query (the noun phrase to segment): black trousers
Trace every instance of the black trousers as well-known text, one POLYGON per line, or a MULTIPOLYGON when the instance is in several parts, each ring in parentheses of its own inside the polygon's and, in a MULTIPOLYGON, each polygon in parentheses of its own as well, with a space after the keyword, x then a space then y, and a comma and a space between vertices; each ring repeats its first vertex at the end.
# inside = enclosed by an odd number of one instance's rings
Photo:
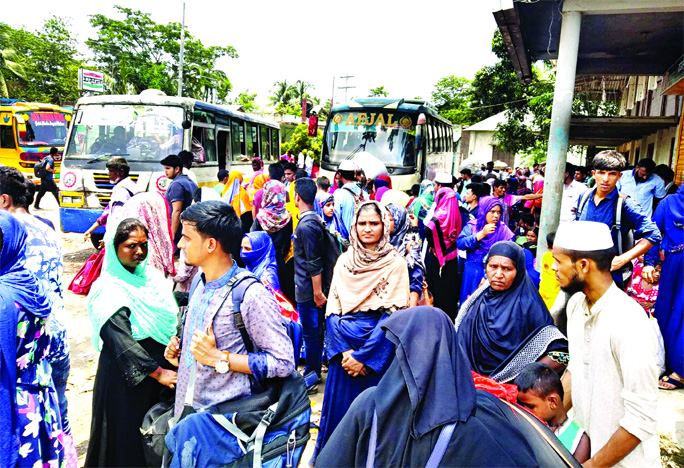
POLYGON ((56 184, 53 179, 41 179, 41 183, 34 203, 34 208, 38 209, 40 202, 43 197, 47 192, 51 192, 54 196, 59 205, 59 190, 56 184))

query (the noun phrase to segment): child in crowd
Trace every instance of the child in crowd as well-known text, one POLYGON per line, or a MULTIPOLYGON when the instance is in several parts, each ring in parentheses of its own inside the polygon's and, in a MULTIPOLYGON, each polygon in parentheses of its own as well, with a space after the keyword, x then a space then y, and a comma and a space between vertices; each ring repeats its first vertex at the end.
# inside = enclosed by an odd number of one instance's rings
POLYGON ((654 281, 652 283, 642 277, 643 263, 643 255, 633 261, 634 267, 632 278, 626 290, 627 294, 638 302, 648 314, 650 312, 656 301, 658 293, 660 276, 662 267, 662 261, 655 266, 655 270, 653 276, 654 281))
POLYGON ((532 230, 535 226, 535 220, 534 216, 530 213, 523 213, 514 231, 516 236, 516 242, 521 246, 527 242, 526 235, 528 231, 532 230))
POLYGON ((546 235, 547 250, 542 257, 540 276, 541 276, 539 292, 548 309, 551 310, 556 298, 560 291, 560 286, 555 274, 551 267, 554 262, 552 250, 555 238, 555 231, 546 235))
POLYGON ((583 429, 572 419, 568 416, 563 405, 564 391, 559 377, 554 370, 546 364, 536 362, 526 366, 515 379, 515 383, 518 387, 518 403, 527 408, 540 419, 546 422, 560 441, 575 458, 582 464, 591 457, 590 439, 583 429))
POLYGON ((523 245, 523 248, 530 250, 536 258, 537 243, 538 239, 539 227, 534 227, 526 232, 526 241, 523 245))

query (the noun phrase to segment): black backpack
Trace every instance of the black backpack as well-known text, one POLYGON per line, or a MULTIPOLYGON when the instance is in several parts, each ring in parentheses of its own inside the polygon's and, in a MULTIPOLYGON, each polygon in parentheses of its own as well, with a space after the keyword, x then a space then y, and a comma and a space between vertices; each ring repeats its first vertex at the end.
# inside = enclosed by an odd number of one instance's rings
POLYGON ((48 173, 47 168, 47 158, 44 158, 38 162, 34 165, 34 173, 35 177, 42 179, 46 177, 47 177, 48 173))

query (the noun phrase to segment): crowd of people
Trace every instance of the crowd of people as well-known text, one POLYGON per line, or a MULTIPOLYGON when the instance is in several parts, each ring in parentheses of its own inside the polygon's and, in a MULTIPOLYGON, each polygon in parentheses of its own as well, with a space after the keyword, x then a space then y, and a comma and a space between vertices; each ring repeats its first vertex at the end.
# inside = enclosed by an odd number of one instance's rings
MULTIPOLYGON (((593 157, 592 172, 566 164, 559 228, 544 239, 548 252, 536 261, 544 183, 544 165, 495 171, 492 162, 478 170, 463 168, 458 178, 443 172, 403 193, 386 174, 371 180, 351 160, 342 161, 333 180, 312 177, 304 157, 299 168, 290 153, 266 167, 255 157, 250 179, 238 171, 219 170, 216 187, 199 187, 191 170, 192 153, 169 155, 160 162, 170 183, 164 194, 139 191, 125 157, 112 157, 106 164, 113 187, 110 204, 84 236, 104 226, 100 271, 88 291, 92 346, 100 353, 93 395, 91 433, 85 466, 147 466, 140 426, 151 407, 167 401, 179 428, 189 412, 208 411, 223 403, 247 398, 266 381, 291 377, 304 350, 300 372, 308 394, 317 393, 326 373, 320 424, 311 466, 424 466, 440 447, 445 466, 531 466, 539 464, 540 452, 500 405, 507 403, 532 413, 556 435, 561 446, 585 466, 658 466, 656 420, 657 389, 684 389, 684 188, 673 186, 671 173, 646 158, 630 169, 621 153, 606 150, 593 157), (237 298, 234 292, 247 273, 254 278, 237 298), (301 326, 303 347, 291 332, 293 321, 301 326)), ((1 466, 77 466, 65 394, 70 354, 63 319, 62 251, 58 236, 49 221, 29 213, 36 187, 13 168, 0 168, 0 269, 2 380, 0 409, 7 429, 0 434, 1 466)))

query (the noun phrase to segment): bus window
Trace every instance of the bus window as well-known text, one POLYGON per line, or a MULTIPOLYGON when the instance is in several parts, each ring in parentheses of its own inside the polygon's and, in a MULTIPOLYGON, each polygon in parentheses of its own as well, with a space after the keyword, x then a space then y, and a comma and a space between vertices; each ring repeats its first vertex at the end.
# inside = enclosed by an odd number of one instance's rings
POLYGON ((195 110, 194 113, 194 122, 199 123, 215 124, 215 117, 213 114, 203 111, 199 110, 195 110))
POLYGON ((208 162, 212 161, 213 162, 217 161, 216 149, 215 132, 214 128, 203 128, 203 138, 202 142, 205 150, 206 156, 206 161, 208 162))
POLYGON ((247 129, 246 133, 247 139, 247 149, 246 155, 251 158, 260 156, 259 155, 258 130, 254 124, 246 124, 247 129))
POLYGON ((270 149, 270 142, 268 134, 268 127, 260 127, 260 131, 261 153, 264 160, 273 160, 273 155, 270 149))
POLYGON ((16 146, 14 138, 13 127, 8 125, 0 125, 0 148, 9 149, 16 149, 16 146))
POLYGON ((435 139, 433 125, 429 123, 426 127, 427 127, 428 131, 428 139, 427 152, 430 153, 434 152, 434 137, 435 139))
POLYGON ((242 148, 244 140, 243 131, 243 127, 241 122, 231 121, 231 138, 232 160, 235 161, 239 161, 241 155, 245 153, 242 148))

